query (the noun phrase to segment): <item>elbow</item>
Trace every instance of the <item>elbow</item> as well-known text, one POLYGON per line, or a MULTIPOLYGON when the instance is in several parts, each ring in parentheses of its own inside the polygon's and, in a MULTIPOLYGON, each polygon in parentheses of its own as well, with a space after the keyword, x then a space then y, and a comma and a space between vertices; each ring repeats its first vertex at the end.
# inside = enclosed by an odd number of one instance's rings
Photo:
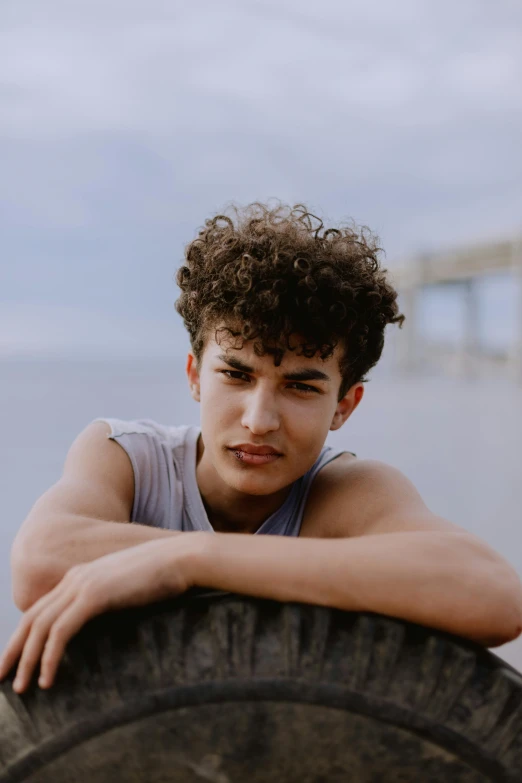
POLYGON ((477 641, 487 647, 498 647, 515 640, 522 634, 522 584, 517 573, 509 566, 503 573, 503 586, 499 593, 496 609, 493 613, 493 619, 488 633, 482 634, 482 638, 476 638, 477 641))
POLYGON ((11 551, 10 563, 11 567, 11 576, 12 598, 15 605, 22 612, 28 611, 36 601, 48 592, 56 583, 48 568, 44 567, 40 559, 16 542, 11 551))
POLYGON ((505 637, 503 644, 514 640, 519 637, 522 632, 522 583, 518 574, 510 565, 508 565, 506 578, 505 605, 507 610, 505 637))
POLYGON ((13 577, 12 582, 12 598, 15 605, 21 612, 25 613, 42 597, 49 592, 50 588, 45 586, 45 580, 38 580, 34 578, 26 579, 19 577, 13 577))
POLYGON ((12 594, 13 602, 20 611, 24 613, 30 609, 40 596, 38 595, 26 585, 22 584, 17 584, 13 579, 12 594))
POLYGON ((38 581, 27 567, 12 566, 12 576, 11 580, 12 594, 12 598, 15 605, 21 612, 26 612, 44 593, 38 589, 38 581))
POLYGON ((510 607, 510 617, 506 633, 506 638, 503 643, 511 642, 518 638, 522 633, 522 583, 519 576, 514 570, 510 568, 510 578, 507 602, 510 607))
POLYGON ((468 618, 471 620, 469 638, 487 647, 497 647, 515 640, 522 634, 522 582, 517 572, 510 563, 473 536, 466 535, 466 539, 472 548, 471 554, 479 557, 479 578, 473 577, 473 581, 480 590, 477 595, 476 588, 468 618))

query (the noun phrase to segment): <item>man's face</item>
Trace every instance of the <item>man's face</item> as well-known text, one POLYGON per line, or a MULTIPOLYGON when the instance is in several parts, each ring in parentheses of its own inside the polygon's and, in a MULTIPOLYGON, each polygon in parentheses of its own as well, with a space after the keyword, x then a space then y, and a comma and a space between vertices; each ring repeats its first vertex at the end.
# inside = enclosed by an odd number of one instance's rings
POLYGON ((355 384, 341 401, 336 401, 341 380, 339 366, 340 345, 330 358, 323 361, 317 356, 310 359, 287 350, 280 366, 275 368, 272 355, 255 356, 252 342, 245 342, 241 351, 225 340, 216 341, 212 330, 202 358, 201 372, 197 372, 193 355, 188 353, 187 373, 193 397, 201 403, 201 433, 204 446, 203 460, 207 470, 211 468, 227 486, 241 493, 260 495, 276 493, 302 476, 318 458, 329 430, 338 429, 359 403, 363 392, 363 384, 355 384), (273 459, 253 462, 241 449, 243 445, 272 447, 279 455, 273 459))

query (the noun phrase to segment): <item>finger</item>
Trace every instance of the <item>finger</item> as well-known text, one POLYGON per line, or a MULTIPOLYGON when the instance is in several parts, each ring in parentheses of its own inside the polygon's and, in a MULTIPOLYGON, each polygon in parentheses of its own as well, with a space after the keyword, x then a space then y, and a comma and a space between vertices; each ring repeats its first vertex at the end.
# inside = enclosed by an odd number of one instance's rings
POLYGON ((28 636, 25 642, 12 689, 19 693, 23 692, 28 686, 35 668, 41 656, 52 625, 75 597, 70 593, 56 597, 55 600, 34 619, 28 636))
POLYGON ((0 680, 4 679, 20 656, 22 652, 25 642, 30 631, 33 619, 26 614, 24 614, 19 623, 15 631, 10 638, 3 653, 0 665, 0 680))
POLYGON ((37 600, 28 611, 23 614, 15 631, 10 637, 0 660, 0 681, 4 679, 21 655, 24 645, 35 619, 49 604, 55 602, 58 592, 58 585, 52 590, 37 600))
POLYGON ((86 622, 101 611, 93 602, 79 597, 74 600, 55 622, 49 633, 42 657, 41 670, 39 681, 40 687, 45 688, 50 687, 54 681, 57 669, 62 658, 67 644, 86 622))

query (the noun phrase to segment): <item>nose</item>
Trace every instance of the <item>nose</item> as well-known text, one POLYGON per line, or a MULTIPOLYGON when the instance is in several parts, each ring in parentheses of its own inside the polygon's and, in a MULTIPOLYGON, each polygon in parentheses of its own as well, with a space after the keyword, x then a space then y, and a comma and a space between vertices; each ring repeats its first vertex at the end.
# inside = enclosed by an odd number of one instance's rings
POLYGON ((262 386, 258 385, 256 389, 251 391, 247 394, 241 422, 244 427, 249 429, 254 435, 262 435, 268 432, 278 430, 280 425, 280 420, 274 395, 267 390, 263 390, 262 386))

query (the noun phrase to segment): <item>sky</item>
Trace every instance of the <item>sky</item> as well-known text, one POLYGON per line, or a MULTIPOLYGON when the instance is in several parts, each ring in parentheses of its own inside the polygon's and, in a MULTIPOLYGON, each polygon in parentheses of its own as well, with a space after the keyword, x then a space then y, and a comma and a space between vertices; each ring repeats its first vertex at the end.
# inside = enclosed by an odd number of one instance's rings
MULTIPOLYGON (((0 13, 0 355, 168 355, 186 350, 188 341, 173 304, 179 293, 174 279, 186 246, 206 219, 229 204, 274 199, 293 204, 303 202, 330 224, 350 218, 379 234, 389 268, 420 252, 522 234, 522 100, 522 6, 518 0, 443 0, 378 2, 370 0, 220 0, 147 0, 3 0, 0 13)), ((491 320, 495 327, 512 286, 506 281, 491 320)))

